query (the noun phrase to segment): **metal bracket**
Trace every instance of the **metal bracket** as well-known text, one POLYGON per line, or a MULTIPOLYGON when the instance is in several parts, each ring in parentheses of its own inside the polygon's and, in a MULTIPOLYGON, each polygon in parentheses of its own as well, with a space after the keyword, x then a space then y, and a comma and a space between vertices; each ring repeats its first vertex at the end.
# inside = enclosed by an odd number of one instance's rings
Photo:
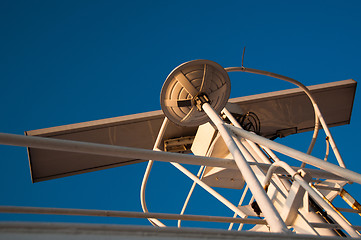
POLYGON ((203 111, 202 106, 205 103, 210 103, 210 101, 208 97, 205 93, 200 93, 196 95, 193 99, 194 103, 197 108, 198 111, 201 112, 203 111))

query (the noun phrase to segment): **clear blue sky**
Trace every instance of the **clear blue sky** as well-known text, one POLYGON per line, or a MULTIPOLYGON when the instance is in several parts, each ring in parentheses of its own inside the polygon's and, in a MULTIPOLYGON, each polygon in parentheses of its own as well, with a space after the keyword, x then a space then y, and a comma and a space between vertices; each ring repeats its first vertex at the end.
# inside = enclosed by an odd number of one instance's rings
MULTIPOLYGON (((245 66, 270 71, 295 78, 307 85, 350 79, 361 80, 361 1, 355 1, 283 1, 71 1, 33 1, 1 0, 0 5, 0 110, 0 132, 20 134, 24 131, 125 115, 160 109, 159 95, 163 82, 171 70, 183 62, 195 59, 210 59, 226 67, 241 65, 242 49, 246 46, 245 66)), ((18 147, 0 146, 0 205, 32 206, 140 211, 139 191, 145 164, 138 164, 33 184, 31 182, 26 149, 18 147)), ((191 182, 167 163, 157 163, 151 175, 147 193, 150 212, 163 212, 178 213, 191 182)), ((348 168, 361 173, 359 144, 361 114, 360 91, 356 91, 351 125, 331 129, 348 168)), ((243 74, 231 76, 233 97, 243 96, 294 87, 292 85, 268 78, 243 74)), ((146 220, 0 214, 0 221, 56 221, 143 224, 149 225, 146 220)), ((231 216, 231 212, 198 187, 186 213, 231 216)), ((301 134, 291 138, 289 144, 302 151, 306 151, 311 134, 301 134)), ((354 184, 346 188, 361 201, 361 185, 354 184)), ((315 156, 323 157, 325 144, 320 139, 315 156)), ((236 204, 240 192, 223 191, 236 204)))

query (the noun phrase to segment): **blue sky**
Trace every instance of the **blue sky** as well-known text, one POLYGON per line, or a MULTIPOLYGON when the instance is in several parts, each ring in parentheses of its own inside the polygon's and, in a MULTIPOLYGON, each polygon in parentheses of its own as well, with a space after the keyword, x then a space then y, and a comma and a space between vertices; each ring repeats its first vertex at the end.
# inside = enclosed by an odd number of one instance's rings
MULTIPOLYGON (((197 59, 210 59, 226 67, 241 65, 242 51, 246 45, 245 66, 270 71, 297 79, 306 85, 310 85, 349 79, 359 80, 361 76, 361 1, 307 1, 297 2, 283 1, 58 1, 32 1, 2 0, 0 4, 0 87, 0 132, 21 134, 25 131, 155 110, 160 109, 159 96, 163 82, 172 69, 186 61, 197 59)), ((140 211, 139 191, 145 164, 138 164, 33 184, 31 182, 26 149, 18 147, 0 146, 0 205, 32 206, 140 211)), ((150 212, 178 213, 191 182, 168 163, 156 163, 150 179, 147 196, 150 212)), ((351 125, 331 129, 348 168, 361 173, 359 150, 360 123, 361 119, 360 91, 356 91, 351 125)), ((239 73, 231 75, 232 87, 231 97, 243 96, 289 88, 294 86, 274 79, 239 73)), ((106 218, 20 215, 0 214, 0 221, 59 221, 140 224, 148 225, 147 220, 137 220, 106 218)), ((198 187, 186 213, 231 216, 231 212, 198 187)), ((311 135, 307 132, 281 141, 305 152, 311 135)), ((361 201, 360 185, 354 184, 345 188, 361 201)), ((240 192, 220 190, 236 204, 240 192)), ((320 140, 314 154, 319 157, 324 157, 324 143, 320 140)), ((201 224, 185 223, 185 226, 204 226, 201 224)))

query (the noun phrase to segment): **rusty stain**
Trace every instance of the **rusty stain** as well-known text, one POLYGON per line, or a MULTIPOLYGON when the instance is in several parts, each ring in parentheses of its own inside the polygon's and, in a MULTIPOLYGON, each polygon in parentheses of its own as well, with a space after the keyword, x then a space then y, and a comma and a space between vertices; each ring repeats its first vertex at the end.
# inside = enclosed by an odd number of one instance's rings
MULTIPOLYGON (((346 190, 342 189, 339 193, 339 194, 344 201, 351 207, 352 207, 352 209, 356 210, 361 211, 361 207, 360 203, 356 202, 358 201, 354 199, 346 190)), ((357 213, 360 215, 361 217, 361 213, 357 213)))

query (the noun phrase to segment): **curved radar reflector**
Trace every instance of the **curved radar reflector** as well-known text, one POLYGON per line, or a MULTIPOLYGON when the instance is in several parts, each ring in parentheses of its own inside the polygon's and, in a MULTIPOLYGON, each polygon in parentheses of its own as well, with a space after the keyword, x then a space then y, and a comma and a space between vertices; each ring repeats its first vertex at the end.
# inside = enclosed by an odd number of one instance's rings
POLYGON ((208 117, 204 112, 197 109, 195 99, 197 96, 204 95, 208 98, 210 104, 217 113, 220 113, 225 106, 229 98, 231 86, 228 74, 221 65, 209 60, 194 60, 182 64, 176 68, 170 73, 162 87, 160 100, 162 109, 166 117, 176 124, 182 126, 198 126, 209 121, 208 117))

